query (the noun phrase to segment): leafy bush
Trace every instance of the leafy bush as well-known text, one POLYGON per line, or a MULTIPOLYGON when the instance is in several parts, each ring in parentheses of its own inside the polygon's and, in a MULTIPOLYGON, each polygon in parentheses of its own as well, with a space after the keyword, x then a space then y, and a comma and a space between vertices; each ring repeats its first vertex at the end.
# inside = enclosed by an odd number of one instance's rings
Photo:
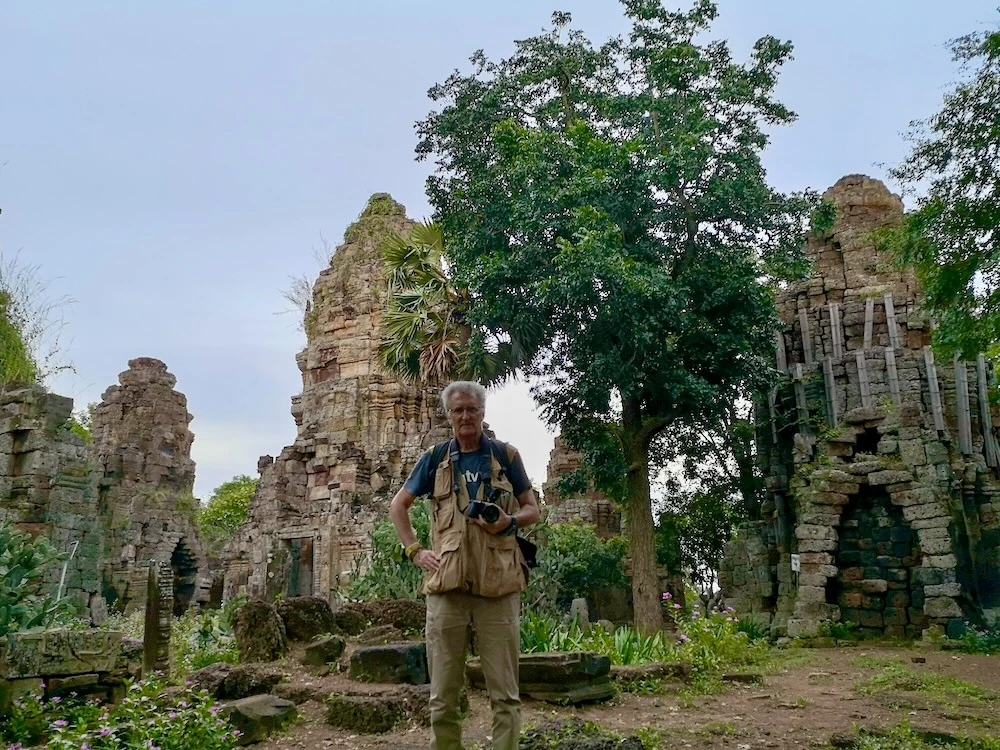
POLYGON ((989 628, 983 629, 972 628, 967 622, 967 630, 957 639, 958 649, 963 652, 973 654, 985 654, 989 655, 1000 652, 1000 625, 995 625, 989 628))
POLYGON ((198 612, 189 609, 183 616, 174 619, 171 629, 171 677, 176 683, 189 673, 214 663, 223 662, 234 663, 238 662, 238 650, 229 613, 224 609, 198 612))
POLYGON ((0 638, 20 630, 50 625, 71 619, 73 612, 73 607, 69 599, 63 599, 57 602, 51 592, 43 593, 42 575, 45 567, 65 559, 64 555, 52 547, 45 537, 34 538, 16 530, 6 523, 0 523, 0 638))
POLYGON ((78 750, 85 747, 95 750, 109 750, 121 748, 156 747, 162 750, 229 750, 235 747, 240 733, 219 716, 221 708, 205 691, 197 692, 188 687, 167 696, 161 694, 165 685, 158 677, 129 684, 122 703, 112 706, 101 706, 96 701, 62 700, 55 698, 45 702, 39 694, 25 696, 13 702, 8 720, 0 724, 0 738, 14 749, 37 744, 44 740, 49 750, 78 750))
POLYGON ((677 609, 675 616, 679 631, 676 643, 669 634, 662 632, 646 635, 630 627, 621 627, 610 633, 598 626, 582 631, 576 624, 540 613, 528 612, 521 619, 521 651, 526 652, 544 652, 585 650, 607 655, 615 665, 629 665, 663 661, 682 661, 690 663, 696 677, 703 677, 729 669, 758 663, 766 659, 769 653, 769 644, 764 640, 754 641, 740 629, 740 623, 731 610, 725 610, 702 616, 697 612, 688 613, 677 609))
POLYGON ((258 485, 258 480, 245 475, 239 475, 217 487, 206 505, 198 510, 197 520, 199 529, 203 537, 212 548, 220 548, 232 539, 249 518, 250 504, 258 485))
POLYGON ((841 622, 830 620, 824 620, 819 623, 817 631, 819 636, 826 637, 831 637, 840 640, 855 639, 859 637, 857 626, 850 620, 841 622))
POLYGON ((564 523, 544 525, 534 532, 545 539, 538 549, 538 567, 531 572, 527 600, 528 608, 554 615, 559 611, 567 609, 574 598, 585 597, 594 590, 609 588, 627 590, 629 585, 621 563, 628 551, 628 540, 622 537, 603 540, 598 537, 592 525, 578 520, 564 523))
MULTIPOLYGON (((423 581, 423 571, 407 560, 391 520, 382 520, 375 524, 370 534, 371 553, 358 555, 354 560, 351 583, 346 594, 348 598, 355 600, 418 598, 423 581)), ((430 513, 426 501, 417 501, 411 508, 410 517, 419 542, 427 548, 430 544, 430 513)))
POLYGON ((729 608, 702 616, 697 610, 690 613, 682 611, 677 617, 680 644, 677 657, 690 663, 696 678, 730 669, 759 663, 765 660, 769 653, 768 643, 762 640, 752 642, 747 633, 739 630, 739 620, 729 608))

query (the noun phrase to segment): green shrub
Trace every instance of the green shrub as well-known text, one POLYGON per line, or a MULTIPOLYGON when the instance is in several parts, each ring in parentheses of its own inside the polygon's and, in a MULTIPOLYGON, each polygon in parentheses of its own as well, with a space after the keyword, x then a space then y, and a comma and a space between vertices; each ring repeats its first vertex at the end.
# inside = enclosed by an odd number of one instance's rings
POLYGON ((817 631, 819 636, 826 637, 831 637, 840 640, 856 639, 860 636, 856 625, 850 620, 841 622, 830 620, 824 620, 819 623, 817 631))
POLYGON ((14 702, 7 720, 0 723, 0 738, 14 748, 32 746, 44 740, 49 750, 78 750, 85 747, 91 750, 109 750, 121 748, 157 747, 161 750, 229 750, 235 747, 240 732, 219 716, 221 708, 205 691, 197 692, 188 687, 167 696, 161 694, 165 686, 158 677, 129 684, 123 702, 113 706, 103 706, 94 701, 85 702, 75 699, 44 701, 39 694, 24 696, 14 702))
POLYGON ((702 616, 697 610, 690 613, 682 611, 677 616, 679 635, 678 658, 689 663, 696 678, 718 673, 736 667, 742 667, 762 662, 770 655, 767 641, 751 641, 747 633, 739 630, 739 620, 732 609, 728 608, 702 616))
POLYGON ((249 518, 251 501, 258 487, 258 480, 245 475, 239 475, 217 487, 206 505, 198 509, 197 521, 200 532, 211 548, 218 549, 232 539, 249 518))
POLYGON ((33 538, 27 534, 16 530, 6 523, 0 523, 0 638, 20 630, 51 625, 72 619, 73 607, 69 599, 56 601, 52 591, 47 591, 42 579, 45 568, 65 559, 65 555, 54 549, 45 537, 33 538))
POLYGON ((621 563, 628 551, 628 541, 620 536, 604 541, 597 536, 593 525, 577 520, 565 523, 545 524, 533 533, 544 537, 544 544, 540 545, 538 555, 538 567, 531 572, 526 600, 528 608, 554 615, 567 609, 574 598, 585 597, 596 589, 614 589, 627 590, 629 585, 621 563))
POLYGON ((958 649, 963 652, 973 654, 985 654, 990 655, 1000 652, 1000 625, 995 625, 989 628, 981 629, 971 627, 967 622, 967 630, 957 639, 958 649))
MULTIPOLYGON (((408 560, 391 521, 387 519, 376 523, 370 534, 371 552, 357 556, 354 561, 351 582, 345 595, 350 599, 363 601, 388 598, 418 598, 423 581, 423 571, 408 560)), ((417 501, 411 508, 410 517, 418 539, 425 547, 430 547, 430 513, 426 501, 417 501)))
POLYGON ((232 616, 245 601, 245 597, 229 601, 221 610, 207 610, 200 612, 189 610, 181 617, 174 619, 171 629, 171 679, 177 683, 189 673, 218 662, 237 663, 238 652, 232 625, 232 616))

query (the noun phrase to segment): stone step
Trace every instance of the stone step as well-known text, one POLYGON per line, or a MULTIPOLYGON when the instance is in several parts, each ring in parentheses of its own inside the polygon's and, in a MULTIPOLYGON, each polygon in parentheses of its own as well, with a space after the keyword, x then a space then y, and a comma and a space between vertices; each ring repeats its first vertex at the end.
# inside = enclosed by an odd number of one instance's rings
POLYGON ((242 733, 238 741, 239 746, 260 742, 274 732, 281 730, 297 717, 297 710, 293 702, 270 694, 260 694, 223 704, 222 713, 242 733))
POLYGON ((351 679, 366 682, 401 683, 417 685, 429 682, 425 644, 421 642, 402 642, 362 647, 358 649, 351 655, 349 675, 351 679))
MULTIPOLYGON (((616 690, 610 678, 611 666, 609 657, 589 652, 567 652, 563 653, 543 653, 521 654, 519 661, 519 688, 522 695, 549 702, 572 704, 605 700, 614 696, 616 690)), ((480 659, 471 659, 467 664, 466 670, 470 683, 476 687, 486 687, 480 659)))

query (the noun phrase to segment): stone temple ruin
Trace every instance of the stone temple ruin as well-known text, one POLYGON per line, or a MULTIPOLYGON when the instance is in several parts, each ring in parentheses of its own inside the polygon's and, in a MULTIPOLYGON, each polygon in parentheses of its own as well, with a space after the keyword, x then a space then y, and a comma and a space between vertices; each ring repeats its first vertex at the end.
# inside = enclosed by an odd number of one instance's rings
POLYGON ((303 377, 303 392, 292 399, 292 414, 297 427, 297 439, 277 456, 260 458, 261 484, 251 506, 251 519, 241 534, 225 549, 225 598, 242 593, 258 596, 326 595, 347 580, 357 555, 369 548, 369 532, 376 521, 386 516, 389 502, 424 449, 451 436, 436 390, 406 384, 382 372, 377 365, 382 288, 381 245, 387 234, 407 231, 413 224, 403 207, 384 194, 373 195, 357 222, 349 227, 329 266, 320 273, 305 320, 307 346, 296 358, 303 377))
POLYGON ((142 358, 129 361, 129 370, 120 374, 120 385, 109 388, 96 412, 92 432, 94 440, 90 446, 66 428, 73 402, 34 386, 7 385, 0 389, 0 518, 35 536, 44 536, 59 550, 72 555, 65 566, 46 570, 51 590, 74 601, 80 610, 100 620, 111 606, 127 612, 144 606, 147 574, 151 562, 163 563, 173 574, 175 612, 180 613, 191 604, 208 602, 211 576, 194 524, 194 465, 190 458, 191 436, 185 396, 173 390, 175 379, 160 360, 142 358))
POLYGON ((757 446, 768 489, 760 523, 746 526, 728 549, 720 579, 727 603, 771 625, 772 633, 793 635, 813 633, 822 620, 851 621, 864 631, 892 636, 914 636, 933 624, 956 633, 965 621, 992 621, 1000 611, 1000 480, 1000 453, 992 427, 997 414, 986 393, 992 374, 983 357, 936 363, 930 344, 931 323, 920 312, 921 292, 911 271, 893 268, 890 260, 876 253, 870 232, 901 220, 904 205, 881 182, 857 174, 841 179, 825 196, 837 205, 838 217, 831 233, 810 239, 805 251, 813 263, 812 277, 779 291, 778 308, 784 327, 776 341, 776 365, 783 375, 778 385, 757 404, 757 446))
POLYGON ((593 525, 598 536, 604 538, 620 535, 622 531, 622 513, 616 504, 591 486, 584 492, 568 497, 563 497, 558 488, 559 479, 566 476, 580 468, 582 461, 582 456, 568 447, 561 436, 556 436, 547 467, 547 479, 542 488, 545 505, 547 509, 547 520, 553 524, 577 519, 593 525))
POLYGON ((104 570, 104 594, 110 605, 120 598, 137 605, 144 600, 149 559, 169 564, 173 574, 174 614, 181 614, 190 604, 208 602, 211 580, 208 564, 195 524, 196 501, 193 496, 195 465, 189 456, 194 437, 187 426, 191 420, 185 396, 173 389, 176 379, 158 359, 142 358, 129 361, 129 370, 119 375, 120 384, 107 389, 95 413, 92 428, 94 456, 98 473, 98 516, 103 520, 107 546, 104 570))
MULTIPOLYGON (((931 624, 955 631, 965 620, 992 622, 1000 611, 1000 479, 1000 453, 992 426, 999 415, 986 398, 992 371, 983 357, 936 363, 916 279, 876 254, 869 232, 900 220, 903 204, 878 181, 849 175, 826 193, 840 211, 831 233, 810 239, 805 251, 815 264, 812 278, 779 290, 778 307, 784 326, 775 343, 780 383, 757 404, 757 445, 768 488, 760 522, 744 526, 727 551, 720 578, 726 603, 770 626, 773 634, 810 634, 824 620, 850 620, 867 631, 893 636, 917 635, 931 624)), ((109 606, 128 611, 143 606, 150 563, 171 577, 174 612, 245 593, 254 596, 326 595, 346 582, 376 520, 384 517, 390 499, 424 448, 451 436, 435 390, 406 384, 378 370, 377 351, 383 280, 379 255, 383 236, 413 227, 402 206, 383 194, 374 195, 315 284, 305 320, 307 345, 297 358, 304 389, 291 403, 298 436, 276 456, 260 458, 261 480, 248 523, 217 560, 208 559, 194 524, 191 416, 164 363, 149 358, 133 359, 96 411, 90 446, 65 428, 73 403, 33 386, 0 387, 0 517, 74 555, 64 567, 48 571, 51 587, 100 618, 109 606)), ((551 520, 584 519, 603 537, 621 533, 622 518, 614 504, 594 491, 562 498, 555 482, 578 466, 581 458, 556 439, 544 489, 551 520)))

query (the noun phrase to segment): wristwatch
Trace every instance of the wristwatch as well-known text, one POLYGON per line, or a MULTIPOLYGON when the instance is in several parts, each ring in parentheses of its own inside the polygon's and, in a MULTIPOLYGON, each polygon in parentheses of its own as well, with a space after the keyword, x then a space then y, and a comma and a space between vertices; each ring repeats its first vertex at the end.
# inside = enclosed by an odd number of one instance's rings
POLYGON ((518 529, 518 524, 516 516, 512 514, 510 517, 511 521, 510 525, 505 533, 508 534, 516 534, 518 529))

